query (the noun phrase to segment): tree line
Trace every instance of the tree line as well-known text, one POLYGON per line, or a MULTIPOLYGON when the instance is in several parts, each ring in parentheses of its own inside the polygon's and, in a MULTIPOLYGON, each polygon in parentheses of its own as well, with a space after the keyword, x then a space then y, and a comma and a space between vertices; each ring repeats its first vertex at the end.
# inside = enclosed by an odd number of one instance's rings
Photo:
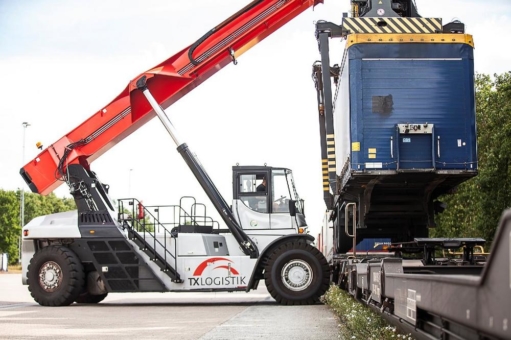
MULTIPOLYGON (((21 190, 13 191, 8 191, 0 189, 0 253, 8 253, 10 263, 13 264, 19 262, 19 245, 21 234, 21 216, 20 214, 21 190)), ((24 219, 26 223, 39 216, 76 209, 75 203, 72 198, 59 198, 54 194, 43 196, 37 194, 25 192, 24 195, 25 206, 24 211, 24 219)))
MULTIPOLYGON (((455 193, 443 196, 438 199, 448 205, 445 211, 436 217, 437 227, 430 232, 432 237, 483 237, 490 243, 493 239, 502 212, 511 205, 511 71, 503 74, 491 76, 482 74, 477 75, 475 80, 476 90, 476 112, 479 172, 477 176, 458 186, 455 193)), ((0 189, 0 253, 8 253, 11 264, 19 262, 18 249, 21 232, 20 205, 20 191, 8 191, 0 189)), ((34 217, 76 209, 73 198, 59 198, 52 194, 45 196, 25 192, 25 222, 31 221, 34 217)))
POLYGON ((481 237, 487 240, 487 249, 493 239, 502 211, 511 206, 511 78, 511 71, 503 74, 491 76, 487 75, 477 75, 475 80, 476 90, 476 119, 478 151, 478 175, 470 180, 459 185, 454 194, 444 196, 439 200, 447 204, 446 210, 437 217, 438 226, 431 234, 436 237, 481 237))

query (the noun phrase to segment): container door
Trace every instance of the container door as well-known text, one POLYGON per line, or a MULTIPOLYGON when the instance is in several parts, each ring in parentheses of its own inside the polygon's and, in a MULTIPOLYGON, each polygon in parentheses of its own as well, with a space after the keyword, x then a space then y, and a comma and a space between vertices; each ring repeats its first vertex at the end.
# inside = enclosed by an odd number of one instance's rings
MULTIPOLYGON (((352 116, 350 123, 352 142, 356 142, 360 152, 352 152, 352 161, 359 166, 365 165, 369 169, 392 169, 396 166, 402 169, 475 169, 475 112, 473 106, 473 86, 469 85, 472 78, 469 68, 471 61, 459 58, 434 58, 429 59, 397 58, 365 58, 360 62, 355 59, 350 61, 350 69, 352 80, 350 91, 350 101, 352 116), (410 132, 402 136, 396 133, 396 124, 414 125, 435 124, 434 136, 421 130, 416 133, 410 132), (396 155, 401 152, 401 161, 397 162, 396 155), (436 157, 434 166, 429 163, 436 157)), ((431 47, 432 54, 436 55, 437 48, 431 47)), ((362 52, 361 44, 354 51, 362 52)))
POLYGON ((422 170, 435 169, 434 145, 434 135, 433 124, 423 123, 425 124, 397 124, 398 154, 398 169, 403 170, 413 170, 418 169, 422 170))

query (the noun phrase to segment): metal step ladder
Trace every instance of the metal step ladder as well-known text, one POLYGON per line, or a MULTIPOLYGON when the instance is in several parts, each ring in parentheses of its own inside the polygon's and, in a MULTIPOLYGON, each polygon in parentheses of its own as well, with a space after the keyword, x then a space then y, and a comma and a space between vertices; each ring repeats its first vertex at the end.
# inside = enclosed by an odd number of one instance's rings
POLYGON ((206 215, 206 207, 202 204, 196 203, 195 198, 187 196, 181 199, 179 205, 157 206, 143 206, 142 203, 135 199, 122 199, 118 200, 119 221, 123 226, 127 232, 128 238, 138 246, 160 270, 170 277, 172 282, 177 283, 184 283, 180 275, 177 270, 177 240, 178 230, 186 225, 193 226, 205 226, 219 229, 219 223, 206 215), (166 217, 162 210, 167 209, 170 213, 170 222, 163 222, 159 219, 166 217), (189 214, 183 207, 184 200, 191 201, 190 210, 189 214), (129 212, 127 217, 124 216, 126 212, 129 212))
MULTIPOLYGON (((138 245, 140 250, 147 254, 152 261, 157 264, 160 269, 171 278, 172 282, 178 283, 182 283, 183 281, 180 276, 176 269, 174 269, 178 266, 171 266, 167 260, 167 255, 176 262, 175 256, 170 253, 165 244, 163 244, 157 239, 155 234, 149 232, 145 232, 146 237, 142 236, 143 235, 132 228, 128 228, 128 235, 129 239, 133 241, 138 245), (160 246, 163 248, 164 256, 161 255, 156 249, 158 244, 160 246), (153 245, 149 244, 153 242, 153 245), (149 237, 149 242, 148 239, 148 235, 149 237)), ((165 228, 165 235, 167 231, 165 228)))

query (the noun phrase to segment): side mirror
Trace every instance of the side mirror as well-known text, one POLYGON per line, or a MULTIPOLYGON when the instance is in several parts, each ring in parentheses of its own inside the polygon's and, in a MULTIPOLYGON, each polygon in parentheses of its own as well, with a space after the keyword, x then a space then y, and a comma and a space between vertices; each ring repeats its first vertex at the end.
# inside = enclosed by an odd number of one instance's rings
POLYGON ((305 211, 304 200, 302 199, 300 199, 300 201, 302 209, 302 213, 305 217, 305 211))
POLYGON ((289 200, 289 211, 291 216, 296 216, 296 203, 295 205, 296 201, 294 200, 289 200))

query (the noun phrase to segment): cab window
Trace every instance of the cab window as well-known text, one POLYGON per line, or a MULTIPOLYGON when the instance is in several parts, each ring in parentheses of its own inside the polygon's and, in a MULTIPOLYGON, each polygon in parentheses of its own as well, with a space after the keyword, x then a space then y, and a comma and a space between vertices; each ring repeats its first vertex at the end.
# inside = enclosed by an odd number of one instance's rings
POLYGON ((273 196, 272 194, 273 199, 272 208, 274 213, 289 213, 289 201, 290 197, 288 185, 286 177, 284 170, 274 170, 272 174, 273 196))
POLYGON ((246 206, 255 211, 263 213, 268 213, 268 195, 266 181, 266 174, 244 174, 240 175, 239 180, 239 198, 246 206))

